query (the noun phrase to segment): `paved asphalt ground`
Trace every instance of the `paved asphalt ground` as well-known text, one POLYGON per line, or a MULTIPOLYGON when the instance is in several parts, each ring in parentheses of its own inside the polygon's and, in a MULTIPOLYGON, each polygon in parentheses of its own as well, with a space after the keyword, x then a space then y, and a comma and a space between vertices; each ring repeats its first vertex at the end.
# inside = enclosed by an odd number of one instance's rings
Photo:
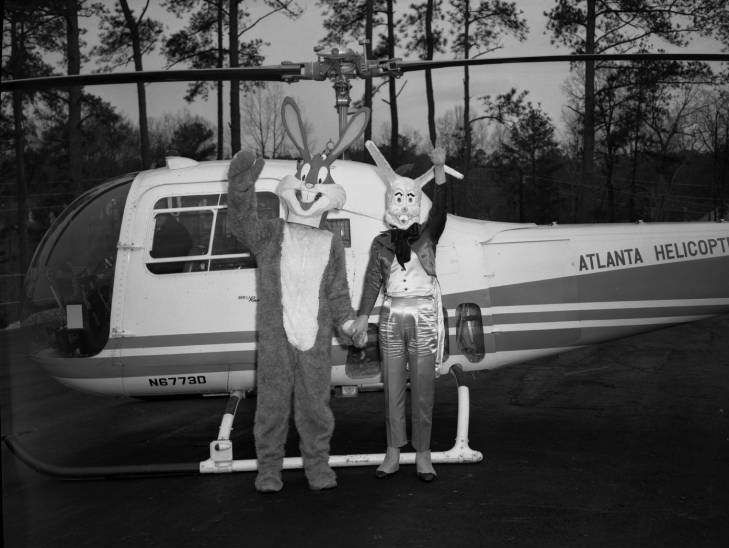
MULTIPOLYGON (((439 480, 429 485, 416 480, 413 466, 404 466, 394 479, 375 480, 373 467, 338 469, 339 488, 322 494, 309 491, 301 471, 284 471, 285 489, 278 495, 258 495, 253 488, 253 474, 86 481, 65 481, 39 475, 2 448, 3 530, 5 547, 205 547, 209 546, 356 547, 532 546, 537 547, 729 547, 729 317, 725 316, 647 334, 471 377, 471 446, 484 452, 485 460, 479 464, 438 466, 439 480)), ((215 437, 226 398, 185 399, 151 402, 91 396, 73 392, 45 376, 24 357, 24 340, 21 332, 0 332, 2 435, 23 433, 22 442, 33 455, 55 464, 68 466, 198 461, 207 457, 209 439, 215 437)), ((337 421, 332 453, 383 452, 382 392, 331 400, 337 421)), ((448 376, 438 380, 433 450, 446 450, 453 444, 457 408, 455 382, 448 376)), ((251 426, 255 399, 241 402, 233 436, 237 458, 253 457, 251 426)), ((291 430, 288 455, 297 455, 297 439, 291 430)))

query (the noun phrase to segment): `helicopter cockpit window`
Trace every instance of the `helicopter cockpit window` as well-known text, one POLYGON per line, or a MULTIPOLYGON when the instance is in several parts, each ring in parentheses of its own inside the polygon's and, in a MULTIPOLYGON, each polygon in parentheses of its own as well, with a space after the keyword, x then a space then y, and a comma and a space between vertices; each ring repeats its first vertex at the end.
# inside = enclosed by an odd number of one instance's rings
POLYGON ((108 339, 117 247, 125 202, 134 176, 130 175, 111 180, 94 187, 77 198, 50 226, 37 248, 26 279, 22 316, 23 325, 29 327, 34 334, 32 339, 62 356, 91 356, 103 349, 108 339))
MULTIPOLYGON (((155 274, 166 274, 247 268, 256 268, 256 263, 248 248, 233 235, 228 224, 227 207, 227 194, 216 195, 174 196, 162 198, 156 202, 154 209, 154 234, 147 264, 148 270, 155 274)), ((279 217, 279 201, 277 196, 270 192, 257 192, 259 220, 279 217)))

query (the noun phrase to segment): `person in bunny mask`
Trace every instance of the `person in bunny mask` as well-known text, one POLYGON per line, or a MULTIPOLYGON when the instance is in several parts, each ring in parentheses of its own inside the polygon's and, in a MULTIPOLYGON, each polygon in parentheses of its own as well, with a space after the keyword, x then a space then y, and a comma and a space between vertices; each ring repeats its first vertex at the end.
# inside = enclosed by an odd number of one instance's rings
POLYGON ((416 476, 427 483, 437 478, 429 455, 436 366, 442 360, 443 338, 442 307, 435 269, 436 244, 445 227, 447 215, 445 201, 445 152, 436 148, 429 154, 434 167, 416 180, 397 175, 373 142, 369 141, 365 144, 387 182, 385 221, 390 229, 376 236, 371 247, 355 329, 355 338, 366 331, 368 318, 383 287, 385 298, 380 314, 379 337, 386 405, 386 425, 387 449, 383 463, 377 468, 376 477, 385 478, 397 473, 399 466, 400 448, 407 443, 405 403, 408 370, 410 378, 412 417, 412 445, 416 452, 416 476), (425 223, 420 225, 422 186, 434 177, 436 182, 432 206, 425 223))
POLYGON ((322 227, 327 210, 343 208, 346 198, 344 189, 333 182, 329 168, 332 162, 357 139, 367 124, 369 109, 356 112, 334 148, 327 153, 312 155, 309 150, 299 110, 293 100, 287 97, 282 103, 282 116, 287 133, 303 158, 294 174, 282 178, 276 191, 286 211, 286 220, 278 218, 262 221, 258 219, 255 184, 265 162, 248 151, 238 152, 231 162, 228 173, 229 216, 233 233, 252 250, 258 264, 257 347, 257 397, 254 432, 258 469, 255 486, 259 492, 277 492, 283 487, 281 472, 292 400, 304 469, 310 488, 315 490, 336 488, 336 475, 329 465, 329 451, 334 419, 329 404, 330 391, 332 327, 337 327, 346 336, 351 335, 355 316, 351 306, 345 266, 344 248, 339 236, 322 227))

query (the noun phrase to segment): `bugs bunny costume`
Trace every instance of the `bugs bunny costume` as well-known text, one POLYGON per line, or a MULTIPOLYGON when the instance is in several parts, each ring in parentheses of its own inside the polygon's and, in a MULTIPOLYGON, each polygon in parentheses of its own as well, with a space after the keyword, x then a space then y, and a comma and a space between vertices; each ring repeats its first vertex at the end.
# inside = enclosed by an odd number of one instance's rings
POLYGON ((311 490, 336 488, 336 476, 328 463, 334 420, 329 404, 330 391, 332 327, 336 326, 349 336, 354 318, 347 281, 343 245, 338 235, 319 227, 327 210, 343 208, 346 198, 344 189, 333 182, 329 169, 332 162, 356 140, 367 124, 370 110, 362 109, 355 114, 331 152, 311 155, 299 111, 292 99, 287 97, 282 104, 282 116, 287 133, 303 158, 295 174, 282 178, 276 191, 286 209, 286 220, 278 218, 263 221, 258 219, 255 184, 265 161, 244 150, 235 155, 229 167, 229 216, 234 234, 250 248, 256 259, 258 292, 257 319, 258 348, 257 367, 257 398, 254 431, 258 468, 255 487, 260 492, 275 492, 282 488, 281 472, 293 395, 294 416, 306 476, 311 490))

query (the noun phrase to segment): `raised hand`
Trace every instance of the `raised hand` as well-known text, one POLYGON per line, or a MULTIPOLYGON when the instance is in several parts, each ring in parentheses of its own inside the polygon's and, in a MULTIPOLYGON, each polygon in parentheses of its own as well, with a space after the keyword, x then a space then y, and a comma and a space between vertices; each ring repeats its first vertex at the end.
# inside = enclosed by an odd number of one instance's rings
POLYGON ((429 152, 429 157, 432 163, 435 167, 444 166, 446 157, 444 148, 437 147, 429 152))
POLYGON ((258 177, 266 162, 262 158, 258 158, 253 152, 244 149, 238 152, 233 158, 230 163, 228 173, 228 177, 232 179, 236 178, 240 175, 246 174, 250 180, 255 181, 258 177))
POLYGON ((429 152, 430 159, 433 164, 435 183, 441 185, 445 183, 445 150, 439 147, 437 147, 429 152))

